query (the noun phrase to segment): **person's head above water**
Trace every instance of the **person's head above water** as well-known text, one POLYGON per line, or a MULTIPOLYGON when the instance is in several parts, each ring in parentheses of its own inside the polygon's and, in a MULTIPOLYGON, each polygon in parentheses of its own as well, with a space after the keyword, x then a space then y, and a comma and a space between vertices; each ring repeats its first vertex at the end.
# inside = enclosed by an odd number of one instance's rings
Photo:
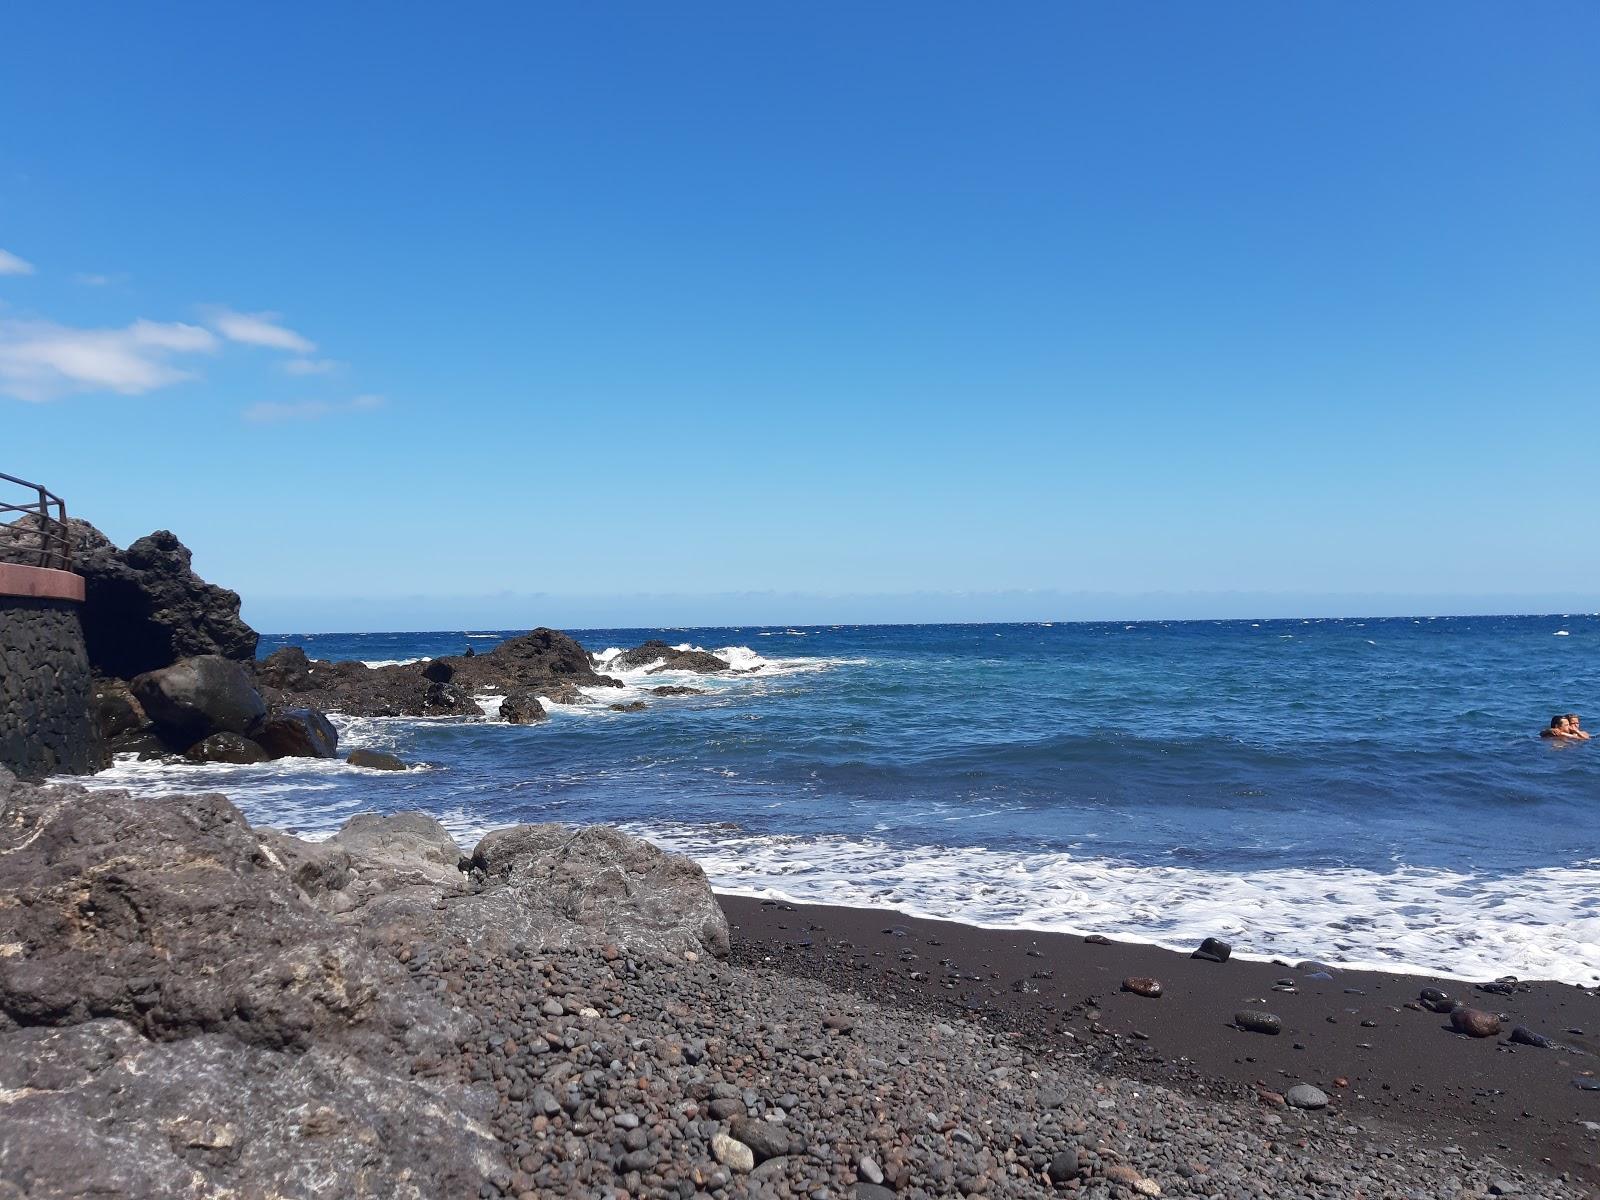
POLYGON ((1549 729, 1564 729, 1570 717, 1564 715, 1556 715, 1551 717, 1549 725, 1549 729))

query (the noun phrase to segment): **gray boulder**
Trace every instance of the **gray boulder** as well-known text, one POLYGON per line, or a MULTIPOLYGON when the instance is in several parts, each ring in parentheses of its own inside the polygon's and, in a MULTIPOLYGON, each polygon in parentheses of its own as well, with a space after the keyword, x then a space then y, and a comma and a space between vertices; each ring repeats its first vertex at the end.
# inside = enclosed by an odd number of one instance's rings
POLYGON ((352 766, 368 769, 391 771, 405 771, 407 766, 400 758, 385 752, 366 749, 357 749, 350 752, 346 760, 352 766))
POLYGON ((201 655, 133 678, 130 689, 162 737, 181 749, 221 731, 246 735, 267 715, 266 705, 247 672, 236 663, 219 655, 201 655))

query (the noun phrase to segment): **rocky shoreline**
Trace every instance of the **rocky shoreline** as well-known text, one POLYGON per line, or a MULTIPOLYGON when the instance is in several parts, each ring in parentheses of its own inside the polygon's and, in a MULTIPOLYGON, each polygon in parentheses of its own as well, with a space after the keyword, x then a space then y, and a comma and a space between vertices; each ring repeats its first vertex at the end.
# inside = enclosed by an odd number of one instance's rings
MULTIPOLYGON (((121 792, 23 784, 0 774, 0 954, 0 1196, 726 1197, 1159 1196, 1435 1197, 1522 1194, 1564 1199, 1590 1194, 1578 1171, 1444 1142, 1341 1104, 1311 1112, 1109 1068, 1095 1038, 1033 1036, 983 1010, 938 1012, 832 955, 858 986, 774 954, 772 936, 797 915, 776 905, 716 899, 695 864, 613 830, 530 826, 494 832, 466 854, 426 815, 360 816, 323 844, 254 829, 219 795, 137 800, 121 792)), ((882 961, 899 963, 906 939, 889 933, 882 961)))

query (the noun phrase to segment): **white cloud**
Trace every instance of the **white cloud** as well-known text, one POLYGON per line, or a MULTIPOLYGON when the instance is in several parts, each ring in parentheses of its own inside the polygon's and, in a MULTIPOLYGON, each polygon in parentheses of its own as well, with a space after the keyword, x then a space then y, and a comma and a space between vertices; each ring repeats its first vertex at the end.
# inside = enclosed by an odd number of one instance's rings
POLYGON ((283 363, 283 370, 292 375, 302 376, 331 373, 339 368, 342 364, 334 360, 328 359, 312 359, 303 357, 288 360, 283 363))
POLYGON ((244 410, 243 419, 256 423, 274 423, 290 421, 309 421, 345 413, 371 411, 383 407, 386 402, 382 395, 364 394, 343 402, 311 401, 285 403, 281 402, 264 402, 253 405, 244 410))
POLYGON ((218 349, 218 339, 201 326, 140 320, 120 329, 80 329, 45 321, 0 320, 0 392, 28 402, 46 402, 73 393, 105 391, 134 396, 195 377, 194 373, 169 361, 177 356, 211 353, 218 349))
POLYGON ((3 249, 0 249, 0 276, 17 275, 30 275, 36 273, 33 265, 20 257, 3 249))
POLYGON ((120 277, 97 273, 80 273, 73 275, 73 280, 80 285, 92 287, 105 287, 119 281, 120 277))
POLYGON ((215 308, 207 312, 209 324, 230 341, 282 350, 305 356, 317 350, 315 343, 298 333, 278 323, 281 315, 273 312, 241 313, 225 308, 215 308))

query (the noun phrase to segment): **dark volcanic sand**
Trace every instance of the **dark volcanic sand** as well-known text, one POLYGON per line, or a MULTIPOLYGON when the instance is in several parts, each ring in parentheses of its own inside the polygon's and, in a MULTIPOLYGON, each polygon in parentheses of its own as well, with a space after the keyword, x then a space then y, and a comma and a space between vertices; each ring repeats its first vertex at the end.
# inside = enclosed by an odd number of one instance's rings
POLYGON ((845 986, 882 1003, 965 1014, 1044 1040, 1078 1039, 1096 1070, 1222 1094, 1281 1093, 1300 1081, 1317 1085, 1333 1099, 1332 1110, 1353 1121, 1390 1121, 1472 1152, 1495 1152, 1600 1184, 1600 1091, 1579 1090, 1574 1079, 1600 1079, 1600 994, 1569 985, 1537 981, 1509 996, 1482 993, 1471 984, 1439 978, 1336 969, 1332 980, 1307 980, 1307 970, 1235 959, 1217 965, 1141 944, 1088 945, 1077 935, 983 929, 880 910, 787 904, 721 895, 733 932, 735 959, 845 986), (1426 986, 1438 987, 1476 1008, 1507 1015, 1501 1036, 1475 1040, 1452 1031, 1449 1016, 1404 1008, 1426 986), (1233 1028, 1232 1015, 1240 1009, 1265 1009, 1282 1017, 1283 1033, 1273 1036, 1233 1028), (1506 1036, 1519 1024, 1552 1038, 1561 1050, 1511 1045, 1506 1036), (1123 979, 1137 975, 1160 979, 1165 994, 1154 1000, 1120 990, 1123 979), (1275 991, 1276 982, 1291 979, 1296 992, 1275 991))

